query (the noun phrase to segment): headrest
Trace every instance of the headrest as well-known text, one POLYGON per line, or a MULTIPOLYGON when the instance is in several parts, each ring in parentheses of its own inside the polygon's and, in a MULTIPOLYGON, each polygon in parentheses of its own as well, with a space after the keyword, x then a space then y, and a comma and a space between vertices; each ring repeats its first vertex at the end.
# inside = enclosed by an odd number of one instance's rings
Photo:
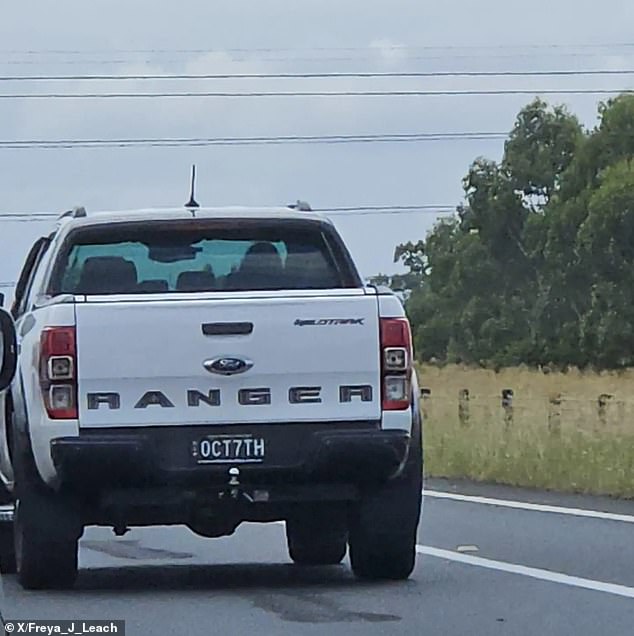
POLYGON ((150 280, 146 280, 142 281, 138 284, 138 290, 142 292, 149 293, 163 293, 169 291, 169 286, 167 281, 158 279, 154 279, 150 280))
POLYGON ((178 277, 176 287, 178 291, 198 292, 214 290, 216 286, 216 280, 214 274, 208 271, 187 271, 181 273, 178 277))
POLYGON ((273 244, 269 242, 259 242, 253 244, 248 250, 245 255, 240 268, 240 272, 272 272, 277 273, 282 270, 283 266, 282 260, 277 250, 273 244))
POLYGON ((134 263, 121 257, 90 257, 84 263, 79 281, 74 293, 87 294, 116 294, 133 293, 137 284, 137 271, 134 263))
POLYGON ((329 288, 338 286, 338 276, 329 265, 324 256, 319 250, 310 250, 312 251, 290 253, 287 257, 286 262, 286 272, 289 282, 292 286, 312 288, 329 288))

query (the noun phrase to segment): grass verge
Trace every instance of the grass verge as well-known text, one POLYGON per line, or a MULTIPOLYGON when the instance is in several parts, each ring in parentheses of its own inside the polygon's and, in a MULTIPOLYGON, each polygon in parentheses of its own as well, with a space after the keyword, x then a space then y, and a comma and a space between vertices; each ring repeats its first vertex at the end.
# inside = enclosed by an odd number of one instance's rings
POLYGON ((419 372, 421 384, 432 392, 423 402, 425 447, 425 471, 428 476, 469 479, 545 489, 634 498, 634 404, 628 399, 634 387, 632 377, 588 374, 553 374, 546 380, 542 373, 520 370, 516 373, 495 374, 487 371, 456 368, 423 368, 419 372), (501 395, 503 389, 513 389, 513 400, 503 406, 501 395), (463 389, 470 390, 467 399, 463 389))

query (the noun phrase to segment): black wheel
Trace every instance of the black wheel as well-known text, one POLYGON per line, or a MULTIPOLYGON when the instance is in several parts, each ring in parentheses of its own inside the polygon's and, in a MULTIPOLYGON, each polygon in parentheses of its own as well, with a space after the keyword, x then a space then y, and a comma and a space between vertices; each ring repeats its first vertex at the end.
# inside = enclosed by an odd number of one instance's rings
POLYGON ((15 556, 14 545, 13 524, 12 520, 8 517, 8 513, 13 510, 13 499, 11 494, 3 483, 0 483, 0 506, 3 509, 0 514, 4 518, 0 518, 0 571, 3 574, 15 574, 15 556))
POLYGON ((355 575, 362 579, 404 580, 410 576, 415 566, 416 556, 417 533, 422 503, 422 435, 420 418, 416 419, 408 459, 403 473, 392 482, 382 488, 366 493, 352 514, 349 541, 351 566, 355 575))
POLYGON ((66 519, 66 512, 60 503, 49 497, 32 494, 19 500, 16 505, 14 524, 15 556, 18 580, 22 587, 29 590, 54 589, 66 589, 72 587, 76 579, 78 570, 78 535, 73 532, 63 533, 66 519))
POLYGON ((286 521, 286 533, 289 556, 296 564, 306 566, 322 566, 339 564, 345 556, 347 549, 347 531, 345 519, 342 515, 335 515, 329 518, 322 514, 317 515, 304 515, 298 518, 291 518, 286 521))
POLYGON ((0 572, 3 574, 15 574, 16 568, 14 541, 13 523, 9 521, 0 522, 0 572))
MULTIPOLYGON (((27 435, 23 432, 13 436, 13 459, 16 482, 15 491, 16 498, 13 523, 15 562, 18 581, 24 589, 32 590, 53 589, 67 589, 74 584, 78 571, 78 542, 83 530, 79 507, 75 501, 54 492, 43 482, 37 469, 27 435)), ((13 412, 14 423, 17 414, 13 412)))
POLYGON ((373 580, 406 580, 411 574, 415 566, 416 558, 416 541, 407 536, 401 536, 394 534, 381 537, 377 535, 369 535, 362 532, 357 532, 352 539, 350 545, 350 556, 353 573, 359 578, 373 580), (393 540, 393 544, 386 543, 393 540))

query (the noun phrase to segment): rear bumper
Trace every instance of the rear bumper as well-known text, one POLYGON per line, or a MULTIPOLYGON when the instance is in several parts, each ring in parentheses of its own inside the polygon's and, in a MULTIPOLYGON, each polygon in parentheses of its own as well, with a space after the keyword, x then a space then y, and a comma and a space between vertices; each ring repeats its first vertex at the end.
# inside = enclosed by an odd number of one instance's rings
MULTIPOLYGON (((61 488, 91 492, 107 489, 131 489, 163 487, 191 490, 225 487, 229 482, 231 464, 197 464, 191 450, 193 442, 207 434, 238 434, 253 431, 253 427, 185 427, 82 431, 78 437, 58 438, 51 441, 51 454, 61 488)), ((381 430, 378 423, 366 422, 346 425, 322 424, 283 424, 258 426, 257 435, 267 439, 267 457, 260 464, 235 464, 239 469, 239 484, 247 486, 349 485, 357 487, 372 482, 384 482, 398 473, 407 456, 410 436, 402 430, 381 430)))

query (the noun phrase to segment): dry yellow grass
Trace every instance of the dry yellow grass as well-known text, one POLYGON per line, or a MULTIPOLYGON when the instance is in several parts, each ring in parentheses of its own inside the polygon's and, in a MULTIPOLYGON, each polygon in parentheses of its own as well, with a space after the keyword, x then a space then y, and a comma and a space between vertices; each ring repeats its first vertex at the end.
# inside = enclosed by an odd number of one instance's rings
POLYGON ((523 368, 506 369, 499 372, 450 365, 442 368, 425 365, 418 368, 421 387, 431 390, 431 396, 422 401, 425 418, 426 473, 434 476, 461 477, 526 486, 628 497, 634 497, 634 371, 596 373, 573 370, 566 373, 545 372, 523 368), (514 391, 511 404, 503 407, 502 391, 506 389, 514 391), (468 399, 458 397, 465 388, 469 393, 468 399))

